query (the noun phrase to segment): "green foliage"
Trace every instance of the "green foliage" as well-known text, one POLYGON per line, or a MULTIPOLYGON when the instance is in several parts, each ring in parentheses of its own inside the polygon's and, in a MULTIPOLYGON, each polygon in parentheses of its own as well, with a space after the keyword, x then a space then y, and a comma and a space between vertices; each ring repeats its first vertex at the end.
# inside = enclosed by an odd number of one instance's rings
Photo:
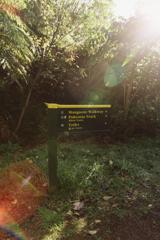
POLYGON ((101 55, 101 59, 108 60, 109 63, 104 72, 104 82, 107 87, 113 87, 106 91, 106 99, 112 103, 112 111, 111 115, 112 127, 112 131, 115 135, 132 136, 135 134, 144 134, 155 135, 159 130, 159 94, 158 95, 159 83, 158 79, 159 71, 159 43, 156 38, 146 35, 142 26, 147 25, 147 20, 140 17, 135 17, 130 19, 117 22, 115 21, 112 26, 108 44, 104 44, 102 53, 103 52, 107 51, 107 54, 101 55), (114 68, 115 64, 122 67, 119 67, 120 71, 114 68))
MULTIPOLYGON (((105 188, 113 193, 119 192, 119 194, 123 194, 131 188, 136 186, 139 181, 154 182, 159 173, 158 167, 159 163, 159 139, 153 140, 141 141, 122 146, 113 146, 106 148, 100 148, 94 145, 88 145, 72 144, 68 145, 64 144, 60 145, 59 160, 59 174, 62 187, 62 192, 64 191, 68 193, 79 192, 83 192, 84 195, 93 192, 105 191, 105 188)), ((27 151, 24 156, 21 156, 22 159, 26 158, 31 159, 47 174, 47 148, 42 147, 33 150, 27 151)))
POLYGON ((106 30, 109 26, 110 6, 109 1, 95 1, 87 2, 71 0, 67 1, 54 1, 44 0, 40 2, 39 0, 33 1, 28 1, 26 12, 26 18, 29 19, 28 23, 31 27, 36 34, 37 32, 38 39, 37 43, 40 43, 39 47, 43 49, 44 54, 50 50, 55 49, 55 47, 61 48, 65 48, 66 51, 72 51, 85 48, 85 46, 88 51, 90 49, 94 51, 104 39, 104 35, 106 30))
MULTIPOLYGON (((130 215, 142 215, 150 213, 152 209, 159 205, 159 187, 160 173, 159 162, 160 152, 159 148, 160 138, 149 139, 133 140, 126 144, 109 145, 101 147, 94 144, 88 144, 94 139, 89 139, 89 141, 67 143, 59 144, 58 158, 59 162, 59 175, 61 186, 58 192, 44 201, 42 206, 38 210, 36 214, 32 219, 30 224, 34 223, 38 220, 39 234, 45 230, 51 229, 48 237, 58 239, 61 235, 70 237, 79 230, 79 225, 85 226, 79 221, 81 220, 93 223, 95 219, 103 218, 107 215, 109 220, 112 213, 121 218, 130 215), (85 206, 78 212, 73 211, 73 203, 76 201, 83 201, 85 206), (65 225, 68 218, 74 223, 69 226, 65 225)), ((11 162, 27 158, 34 161, 46 174, 47 164, 47 146, 42 146, 29 150, 25 151, 13 159, 13 153, 10 157, 11 162)))
POLYGON ((23 122, 21 120, 18 129, 20 128, 20 136, 28 138, 32 135, 37 135, 44 127, 46 123, 44 110, 42 106, 42 102, 60 102, 75 103, 79 102, 88 103, 112 103, 110 135, 116 135, 131 136, 135 134, 156 134, 159 130, 160 106, 159 91, 159 43, 157 38, 151 38, 149 32, 144 35, 143 26, 147 25, 147 20, 139 16, 125 20, 114 20, 112 16, 112 1, 79 1, 71 0, 67 1, 33 0, 19 0, 16 4, 14 0, 5 0, 1 2, 0 15, 0 33, 2 36, 0 39, 0 59, 1 87, 3 84, 3 96, 1 101, 4 102, 0 110, 1 114, 13 131, 20 113, 28 111, 23 122), (17 82, 22 91, 15 89, 13 81, 17 82), (4 83, 11 83, 12 85, 4 85, 4 83), (26 105, 26 100, 29 95, 28 102, 26 105), (31 129, 35 131, 31 135, 31 129))
POLYGON ((12 154, 19 150, 20 148, 21 147, 17 144, 14 144, 10 142, 6 143, 8 144, 1 144, 0 147, 0 153, 3 154, 8 153, 12 153, 12 154))
MULTIPOLYGON (((25 78, 28 65, 31 63, 32 57, 32 40, 29 35, 28 29, 21 18, 21 8, 24 7, 24 4, 20 7, 18 3, 23 3, 23 1, 16 2, 16 4, 12 1, 7 0, 1 2, 0 7, 0 65, 3 70, 7 72, 8 76, 8 79, 12 79, 14 81, 21 87, 20 77, 22 77, 26 82, 26 78, 25 78)), ((1 79, 1 82, 5 79, 1 79)))
POLYGON ((43 148, 45 147, 41 147, 41 148, 34 149, 26 152, 25 154, 25 158, 32 159, 34 162, 36 164, 41 168, 46 175, 48 174, 48 164, 47 166, 48 158, 48 154, 47 147, 43 148))
POLYGON ((55 224, 57 225, 63 222, 63 218, 60 213, 57 212, 46 208, 44 207, 42 207, 38 209, 39 216, 41 217, 43 223, 43 227, 48 228, 54 225, 55 224))
POLYGON ((18 151, 20 154, 21 147, 17 144, 13 144, 10 142, 6 143, 8 144, 0 144, 0 155, 3 160, 1 161, 0 162, 0 173, 3 169, 3 168, 7 167, 14 159, 14 154, 15 156, 18 151))
MULTIPOLYGON (((77 52, 86 51, 88 56, 97 52, 105 40, 105 35, 110 23, 110 1, 90 1, 85 2, 72 0, 68 1, 55 1, 45 0, 41 1, 37 0, 32 1, 26 0, 25 5, 10 14, 8 10, 2 11, 3 15, 2 20, 8 24, 7 29, 12 29, 9 42, 3 41, 4 45, 0 52, 2 56, 4 81, 12 83, 12 79, 17 82, 21 90, 20 97, 20 102, 15 110, 15 114, 14 118, 18 122, 12 126, 16 135, 22 124, 23 119, 29 106, 33 94, 40 93, 40 97, 43 95, 43 89, 45 90, 44 101, 58 101, 57 91, 61 97, 67 85, 74 83, 74 86, 79 86, 81 80, 86 77, 86 74, 81 74, 82 72, 78 62, 79 57, 77 52)), ((36 96, 40 103, 44 100, 36 96)))

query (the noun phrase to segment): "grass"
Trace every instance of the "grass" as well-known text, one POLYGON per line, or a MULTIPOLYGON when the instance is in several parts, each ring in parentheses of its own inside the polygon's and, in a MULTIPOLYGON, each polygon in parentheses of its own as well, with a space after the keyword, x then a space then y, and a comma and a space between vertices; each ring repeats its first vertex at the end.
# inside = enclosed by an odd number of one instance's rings
MULTIPOLYGON (((116 215, 118 217, 122 218, 131 214, 142 215, 148 214, 158 206, 159 196, 158 190, 160 186, 160 137, 153 139, 149 139, 133 140, 126 144, 109 145, 103 146, 81 142, 63 143, 59 144, 59 155, 58 153, 59 168, 58 173, 60 181, 60 189, 58 193, 53 196, 46 199, 33 218, 26 221, 24 228, 28 229, 32 224, 32 233, 34 239, 50 240, 53 239, 70 239, 77 233, 81 233, 85 234, 88 228, 94 228, 94 220, 98 217, 102 218, 106 216, 116 215), (84 206, 81 210, 77 212, 73 210, 73 201, 84 201, 84 206), (34 234, 35 231, 39 231, 35 237, 34 234)), ((32 160, 47 175, 47 147, 46 145, 25 151, 17 145, 10 144, 0 146, 1 158, 0 165, 1 169, 5 168, 10 162, 15 162, 27 159, 32 160)))

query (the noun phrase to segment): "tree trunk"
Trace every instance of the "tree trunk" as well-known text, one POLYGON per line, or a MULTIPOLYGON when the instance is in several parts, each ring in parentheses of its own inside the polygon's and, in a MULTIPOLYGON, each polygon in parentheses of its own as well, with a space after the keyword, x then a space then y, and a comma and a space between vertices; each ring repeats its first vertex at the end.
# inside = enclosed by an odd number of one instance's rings
POLYGON ((125 121, 128 117, 128 115, 131 102, 131 97, 133 86, 133 80, 131 79, 128 86, 126 87, 125 92, 125 102, 124 109, 124 113, 125 121))
MULTIPOLYGON (((18 122, 15 129, 14 134, 16 135, 20 128, 25 114, 27 108, 29 104, 32 93, 32 92, 34 85, 37 81, 39 77, 42 72, 42 69, 40 68, 37 74, 36 75, 36 76, 32 83, 30 88, 25 102, 24 107, 23 107, 19 117, 18 122)), ((59 25, 61 17, 61 16, 62 15, 58 16, 57 26, 55 31, 54 31, 52 35, 52 39, 48 48, 46 51, 45 55, 47 56, 51 48, 54 43, 55 38, 57 33, 58 33, 60 24, 59 25)), ((44 57, 43 55, 42 60, 44 57)))
POLYGON ((37 81, 38 80, 41 73, 42 73, 42 69, 39 69, 39 70, 36 75, 35 78, 32 83, 29 90, 27 97, 25 101, 25 103, 20 114, 17 125, 16 126, 14 133, 16 135, 20 128, 24 117, 26 111, 29 104, 33 89, 34 85, 37 81))
POLYGON ((17 125, 14 132, 16 135, 17 133, 18 132, 23 120, 26 110, 29 104, 33 88, 31 85, 31 88, 30 88, 25 102, 24 107, 23 107, 20 115, 18 121, 17 125))

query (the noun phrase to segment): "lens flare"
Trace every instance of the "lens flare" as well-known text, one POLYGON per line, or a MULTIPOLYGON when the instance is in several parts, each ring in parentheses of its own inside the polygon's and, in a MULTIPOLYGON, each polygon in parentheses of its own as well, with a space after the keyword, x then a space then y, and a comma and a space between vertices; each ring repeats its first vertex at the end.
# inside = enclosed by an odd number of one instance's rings
POLYGON ((121 65, 122 64, 115 63, 117 64, 113 64, 108 67, 105 73, 104 79, 104 83, 106 87, 114 87, 118 85, 121 81, 123 81, 122 75, 123 73, 123 69, 121 65))
POLYGON ((9 215, 6 209, 4 209, 6 208, 1 206, 0 209, 0 225, 3 226, 4 226, 9 223, 12 222, 12 219, 9 215))
POLYGON ((30 176, 29 176, 23 180, 22 183, 22 187, 27 186, 29 184, 32 177, 30 176))
MULTIPOLYGON (((8 229, 10 233, 14 234, 19 233, 17 235, 23 236, 23 240, 24 239, 29 239, 18 226, 18 230, 13 226, 17 226, 23 222, 28 218, 32 216, 41 203, 43 199, 47 194, 47 180, 39 168, 32 162, 26 160, 16 163, 12 164, 1 173, 0 178, 0 226, 4 231, 8 229)), ((3 232, 0 231, 0 240, 7 238, 2 238, 3 232)), ((19 239, 15 237, 11 239, 19 239)))
POLYGON ((16 228, 16 232, 13 228, 13 227, 5 226, 1 226, 0 224, 0 239, 3 240, 8 240, 6 239, 11 240, 11 239, 14 240, 27 240, 27 238, 24 234, 19 228, 16 224, 13 226, 16 226, 17 230, 16 228))

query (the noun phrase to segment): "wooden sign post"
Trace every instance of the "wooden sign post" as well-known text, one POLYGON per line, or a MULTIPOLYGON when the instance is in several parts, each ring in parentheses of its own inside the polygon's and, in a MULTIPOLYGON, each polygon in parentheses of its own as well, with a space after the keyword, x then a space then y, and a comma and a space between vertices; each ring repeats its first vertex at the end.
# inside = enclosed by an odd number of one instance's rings
POLYGON ((78 133, 83 132, 92 132, 105 131, 107 128, 108 122, 107 124, 108 116, 108 109, 111 108, 111 105, 65 105, 53 104, 47 103, 48 111, 48 137, 49 135, 48 144, 48 163, 49 185, 49 192, 54 192, 58 185, 58 181, 57 170, 58 166, 57 155, 57 138, 59 133, 62 132, 78 133))

